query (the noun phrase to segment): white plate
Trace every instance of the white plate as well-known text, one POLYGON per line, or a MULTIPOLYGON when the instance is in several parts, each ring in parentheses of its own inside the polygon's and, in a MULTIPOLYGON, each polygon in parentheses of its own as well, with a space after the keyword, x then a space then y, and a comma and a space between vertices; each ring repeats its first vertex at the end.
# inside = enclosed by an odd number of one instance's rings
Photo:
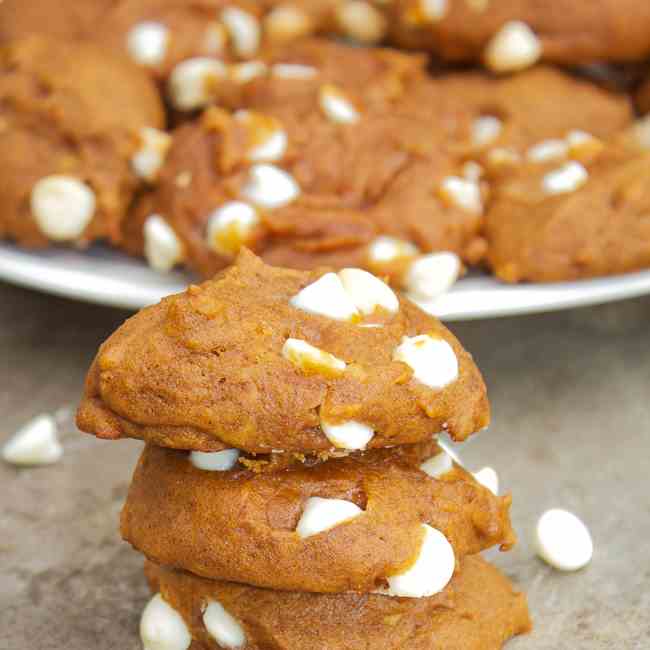
MULTIPOLYGON (((38 252, 24 251, 10 244, 0 242, 0 278, 12 283, 50 293, 80 300, 135 310, 158 301, 166 295, 180 291, 195 278, 183 273, 160 274, 150 269, 142 262, 102 246, 96 246, 84 252, 61 248, 38 252)), ((464 320, 557 310, 578 306, 607 302, 650 293, 650 270, 602 279, 550 284, 506 285, 488 276, 476 274, 459 281, 451 291, 434 302, 420 305, 445 320, 464 320)))

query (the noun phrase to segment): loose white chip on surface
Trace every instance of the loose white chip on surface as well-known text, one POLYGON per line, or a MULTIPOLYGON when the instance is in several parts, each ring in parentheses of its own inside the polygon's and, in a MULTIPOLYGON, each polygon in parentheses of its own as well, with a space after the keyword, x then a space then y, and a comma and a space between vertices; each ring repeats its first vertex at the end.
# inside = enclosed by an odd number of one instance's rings
POLYGON ((77 178, 64 175, 52 175, 41 179, 32 188, 30 199, 31 212, 41 232, 53 241, 69 241, 75 239, 81 235, 94 216, 96 205, 95 193, 90 187, 77 178))
POLYGON ((452 578, 455 567, 455 556, 452 546, 443 534, 438 530, 426 524, 422 524, 424 531, 424 538, 417 558, 414 564, 404 573, 388 577, 389 588, 386 593, 391 596, 416 598, 429 597, 443 590, 452 578))
POLYGON ((569 149, 568 145, 564 140, 554 139, 548 139, 537 144, 528 149, 526 156, 529 161, 534 162, 543 162, 555 160, 560 160, 564 158, 568 155, 569 149))
POLYGON ((493 143, 497 139, 501 133, 503 128, 503 123, 499 118, 489 115, 478 117, 473 123, 472 128, 472 141, 475 146, 481 148, 493 143))
POLYGON ((256 17, 249 13, 236 7, 226 7, 221 14, 221 19, 229 33, 236 54, 242 57, 249 57, 254 55, 259 49, 261 34, 260 25, 256 17))
POLYGON ((588 173, 584 166, 577 162, 571 161, 559 168, 546 174, 543 178, 542 185, 545 192, 552 195, 572 192, 578 189, 586 183, 588 179, 588 173))
POLYGON ((266 75, 268 71, 268 66, 263 61, 248 61, 248 62, 233 64, 229 67, 230 78, 237 83, 247 83, 256 78, 261 77, 266 75))
POLYGON ((140 132, 140 147, 133 156, 131 160, 132 168, 139 177, 151 182, 155 180, 168 152, 172 142, 172 137, 167 133, 151 127, 143 127, 140 132))
POLYGON ((362 313, 368 315, 373 313, 378 307, 392 313, 399 311, 399 301, 393 290, 384 282, 367 271, 355 268, 347 268, 339 271, 338 275, 345 290, 358 310, 362 313))
POLYGON ((319 102, 321 109, 326 116, 333 122, 344 124, 350 124, 358 122, 360 118, 359 113, 351 102, 345 95, 342 90, 331 84, 325 84, 320 88, 319 97, 319 102))
POLYGON ((278 119, 268 115, 248 110, 239 110, 234 113, 234 118, 247 128, 249 140, 252 144, 247 151, 247 158, 254 162, 274 162, 280 160, 285 154, 288 143, 287 133, 278 119))
POLYGON ((430 300, 436 298, 449 290, 458 279, 462 266, 460 259, 454 252, 440 252, 422 256, 413 261, 404 277, 404 284, 407 290, 417 299, 430 300))
POLYGON ((311 345, 305 341, 293 338, 288 338, 283 346, 282 353, 284 358, 305 372, 336 375, 344 372, 347 364, 342 360, 331 354, 311 345))
POLYGON ((490 490, 493 494, 498 495, 499 491, 499 481, 497 472, 492 467, 484 467, 473 475, 477 482, 486 488, 490 490))
POLYGON ((375 43, 381 40, 387 32, 387 23, 382 13, 377 9, 367 2, 360 0, 350 0, 339 5, 337 11, 337 19, 339 24, 347 36, 362 43, 375 43))
POLYGON ((270 11, 264 18, 263 31, 266 37, 274 43, 292 41, 299 37, 305 36, 309 34, 313 31, 313 23, 309 16, 303 11, 296 7, 288 6, 277 6, 270 11))
POLYGON ((48 415, 40 415, 29 422, 17 431, 2 448, 2 458, 8 463, 22 466, 51 464, 56 462, 62 457, 63 451, 57 435, 57 426, 54 418, 48 415))
POLYGON ((243 196, 258 206, 269 209, 279 208, 290 203, 300 195, 300 187, 291 175, 278 167, 268 164, 257 164, 250 167, 248 180, 242 189, 243 196))
POLYGON ((187 650, 192 642, 191 636, 187 626, 180 614, 169 605, 159 593, 153 596, 143 611, 140 622, 140 636, 145 650, 187 650))
POLYGON ((175 66, 171 73, 168 84, 168 91, 170 99, 175 108, 182 110, 193 110, 204 107, 211 101, 215 85, 226 78, 228 74, 227 66, 221 61, 205 57, 195 57, 184 61, 175 66))
POLYGON ((342 523, 350 520, 362 514, 363 510, 348 500, 312 497, 306 501, 302 515, 296 527, 297 534, 303 539, 330 529, 342 523))
POLYGON ((419 251, 417 247, 410 242, 389 236, 379 236, 370 243, 368 250, 369 261, 378 265, 389 263, 401 258, 410 257, 417 255, 419 251))
POLYGON ((276 63, 271 68, 271 74, 277 78, 306 80, 315 78, 318 74, 318 70, 312 66, 302 64, 284 63, 276 63))
POLYGON ((504 72, 520 70, 532 66, 540 57, 542 53, 542 46, 536 35, 526 23, 519 21, 510 21, 504 25, 493 37, 489 42, 486 48, 484 57, 488 67, 497 72, 504 72))
POLYGON ((426 386, 436 389, 441 389, 453 382, 458 378, 459 367, 457 358, 452 347, 444 340, 440 338, 433 338, 427 334, 413 337, 404 337, 400 345, 394 350, 393 359, 404 363, 411 367, 415 379, 426 386))
POLYGON ((591 561, 593 553, 593 542, 589 531, 583 522, 573 514, 563 509, 552 509, 545 512, 540 518, 537 524, 535 541, 538 555, 551 566, 562 571, 574 571, 584 567, 591 561))
POLYGON ((331 273, 327 273, 316 281, 305 287, 290 300, 290 304, 297 308, 310 313, 326 316, 337 320, 348 321, 358 316, 359 312, 350 296, 345 289, 338 275, 331 273))
POLYGON ((221 23, 214 21, 206 25, 205 34, 204 32, 202 51, 204 54, 213 56, 221 54, 225 49, 228 36, 225 28, 221 23))
POLYGON ((166 56, 169 39, 169 31, 167 27, 161 23, 150 21, 145 21, 136 24, 127 35, 127 50, 134 61, 143 66, 156 66, 162 63, 166 56))
POLYGON ((169 225, 160 215, 155 214, 148 217, 144 225, 144 254, 150 266, 156 270, 165 272, 169 271, 177 264, 182 261, 184 256, 182 244, 173 229, 169 225))
POLYGON ((220 647, 230 649, 242 648, 246 643, 246 637, 244 629, 241 625, 219 602, 209 599, 203 615, 203 622, 207 631, 220 647))
POLYGON ((364 450, 374 435, 374 430, 369 426, 360 422, 352 420, 339 424, 329 424, 321 420, 321 427, 326 436, 333 446, 339 449, 354 450, 364 450))
POLYGON ((427 21, 436 22, 442 19, 445 15, 448 9, 448 0, 419 0, 419 6, 420 12, 427 21))
POLYGON ((206 235, 208 246, 220 255, 229 256, 235 256, 248 240, 252 232, 259 222, 259 217, 255 208, 247 203, 240 201, 230 201, 215 209, 210 215, 207 222, 206 235))
POLYGON ((227 449, 217 452, 206 452, 192 451, 189 457, 191 464, 199 469, 209 471, 228 471, 235 467, 240 456, 240 451, 237 449, 227 449))
POLYGON ((443 450, 420 465, 420 470, 424 472, 428 475, 434 478, 439 478, 453 469, 453 458, 443 450))
POLYGON ((459 209, 471 214, 480 215, 483 211, 483 204, 480 187, 478 183, 467 179, 454 176, 444 178, 440 187, 440 192, 444 200, 459 209))

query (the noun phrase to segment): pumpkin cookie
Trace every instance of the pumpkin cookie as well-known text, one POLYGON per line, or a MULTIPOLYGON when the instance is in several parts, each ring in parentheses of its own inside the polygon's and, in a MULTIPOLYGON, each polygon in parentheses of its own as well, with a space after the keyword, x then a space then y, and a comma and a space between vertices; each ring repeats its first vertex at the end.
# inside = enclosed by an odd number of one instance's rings
POLYGON ((237 449, 202 455, 147 445, 139 461, 122 515, 122 536, 157 564, 183 569, 204 577, 284 590, 321 592, 368 591, 385 588, 395 596, 433 595, 444 588, 454 572, 456 561, 497 544, 507 551, 516 541, 508 517, 510 497, 498 497, 477 482, 432 441, 389 449, 379 449, 325 461, 297 462, 285 469, 256 472, 237 461, 237 449), (419 574, 405 585, 404 574, 419 565, 419 574), (431 554, 430 564, 423 564, 425 554, 431 554))
POLYGON ((217 650, 224 647, 240 647, 253 650, 364 650, 369 647, 396 650, 499 650, 510 637, 530 631, 531 625, 525 596, 517 592, 506 577, 479 556, 466 558, 446 590, 431 598, 401 599, 365 594, 323 594, 280 592, 223 582, 207 580, 147 563, 146 572, 151 588, 156 594, 143 613, 140 629, 144 643, 150 638, 160 639, 161 632, 189 646, 193 638, 192 650, 217 650))
POLYGON ((164 113, 156 89, 144 74, 127 61, 86 42, 65 43, 35 36, 10 44, 0 54, 0 156, 4 163, 0 178, 0 237, 13 239, 25 246, 42 247, 51 242, 69 242, 83 246, 98 238, 108 238, 116 243, 121 237, 120 223, 142 179, 151 177, 160 165, 169 140, 160 130, 164 125, 164 113))
POLYGON ((423 441, 444 429, 459 441, 488 425, 489 409, 482 377, 468 354, 443 325, 408 301, 399 299, 387 285, 362 270, 300 272, 267 266, 249 252, 242 252, 235 265, 211 281, 171 297, 131 318, 103 344, 88 374, 85 396, 77 417, 81 429, 105 438, 137 437, 170 447, 207 451, 233 447, 252 452, 290 451, 315 452, 336 448, 359 449, 423 441))

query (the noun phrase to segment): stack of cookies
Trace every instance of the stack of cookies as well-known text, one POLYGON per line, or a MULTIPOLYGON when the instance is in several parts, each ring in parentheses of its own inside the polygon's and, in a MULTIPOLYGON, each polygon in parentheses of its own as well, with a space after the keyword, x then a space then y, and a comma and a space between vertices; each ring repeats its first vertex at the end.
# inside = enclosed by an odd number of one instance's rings
POLYGON ((525 597, 515 591, 509 581, 477 554, 493 546, 508 550, 516 540, 509 519, 510 497, 499 497, 453 460, 435 439, 440 431, 459 441, 487 426, 489 410, 484 383, 470 355, 442 324, 393 292, 385 282, 360 269, 301 271, 270 267, 244 249, 234 265, 210 281, 166 299, 131 318, 103 344, 89 372, 78 419, 80 428, 101 438, 137 437, 146 441, 122 515, 122 536, 147 557, 146 575, 155 594, 141 617, 141 637, 147 650, 235 648, 274 650, 385 648, 491 650, 530 627, 525 597))

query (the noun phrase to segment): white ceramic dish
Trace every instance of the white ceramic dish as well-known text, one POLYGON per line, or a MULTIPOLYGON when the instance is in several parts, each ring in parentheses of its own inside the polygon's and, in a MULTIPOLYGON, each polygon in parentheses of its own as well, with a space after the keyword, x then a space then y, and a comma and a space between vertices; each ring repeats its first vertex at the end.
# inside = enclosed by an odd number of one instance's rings
MULTIPOLYGON (((84 252, 61 248, 37 252, 24 251, 10 244, 0 242, 0 279, 19 285, 45 292, 85 301, 135 310, 158 301, 164 296, 182 290, 194 278, 181 272, 162 274, 153 271, 142 262, 102 246, 96 246, 84 252)), ((433 303, 420 305, 446 321, 475 319, 558 310, 578 306, 602 303, 650 293, 650 271, 629 274, 601 279, 549 284, 506 285, 487 275, 473 275, 458 282, 450 292, 433 303)))

